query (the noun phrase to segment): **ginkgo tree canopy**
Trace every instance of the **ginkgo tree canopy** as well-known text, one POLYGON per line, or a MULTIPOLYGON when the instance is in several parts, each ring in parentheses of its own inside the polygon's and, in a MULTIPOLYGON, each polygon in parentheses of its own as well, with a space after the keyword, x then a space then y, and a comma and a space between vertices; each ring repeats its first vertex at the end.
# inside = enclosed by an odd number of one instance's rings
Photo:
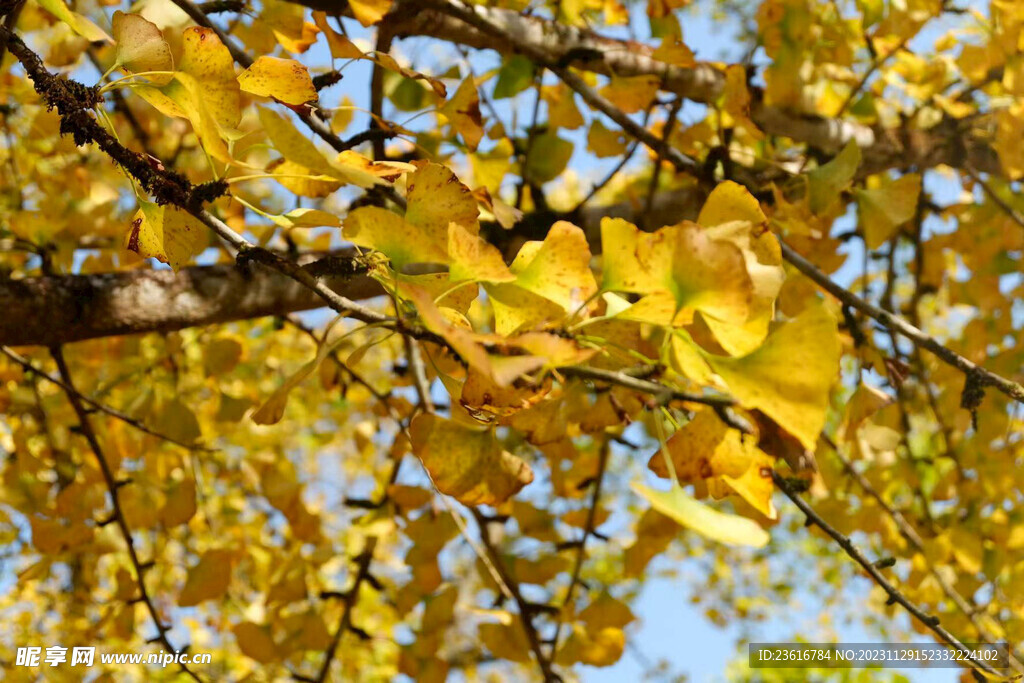
MULTIPOLYGON (((687 661, 648 662, 638 597, 652 577, 671 576, 705 618, 686 633, 732 623, 746 638, 798 602, 807 617, 780 638, 827 642, 840 618, 882 640, 927 637, 955 652, 965 680, 1005 680, 1024 673, 1023 305, 1024 5, 1006 0, 646 0, 555 1, 273 0, 0 0, 0 413, 1 662, 20 662, 18 647, 93 646, 101 650, 212 653, 212 664, 181 658, 166 669, 96 664, 103 680, 585 680, 592 667, 616 667, 630 649, 649 671, 687 672, 687 661), (736 29, 720 54, 690 29, 713 20, 736 29), (978 659, 966 644, 1007 644, 1005 662, 978 659)), ((54 673, 47 666, 9 666, 4 680, 34 680, 54 673)), ((733 677, 758 678, 738 642, 733 677)))

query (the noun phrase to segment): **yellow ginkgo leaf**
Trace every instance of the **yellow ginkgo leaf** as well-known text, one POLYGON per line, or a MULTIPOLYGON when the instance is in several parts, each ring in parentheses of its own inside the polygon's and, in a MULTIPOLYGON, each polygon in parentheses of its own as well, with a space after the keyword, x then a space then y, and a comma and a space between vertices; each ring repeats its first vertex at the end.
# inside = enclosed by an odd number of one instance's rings
POLYGON ((492 429, 476 430, 432 414, 420 414, 411 422, 410 429, 413 452, 420 458, 438 489, 467 505, 494 505, 505 501, 533 480, 533 472, 523 460, 503 450, 492 429))
POLYGON ((622 155, 627 147, 625 136, 621 130, 611 129, 604 126, 600 119, 595 118, 592 123, 587 135, 588 149, 599 158, 604 158, 622 155))
POLYGON ((174 64, 170 48, 159 28, 154 24, 138 14, 127 14, 117 10, 112 17, 112 30, 116 43, 115 64, 133 73, 148 72, 167 72, 159 74, 147 74, 146 79, 155 85, 163 85, 169 82, 173 77, 174 64))
POLYGON ((702 479, 725 475, 738 476, 745 472, 751 462, 756 445, 751 437, 727 426, 710 410, 701 410, 692 420, 677 431, 667 441, 664 448, 653 455, 647 467, 658 476, 664 478, 669 477, 669 470, 664 459, 665 451, 671 456, 676 476, 681 483, 692 483, 702 479))
POLYGON ((123 245, 126 250, 134 253, 143 258, 154 258, 171 266, 174 270, 178 270, 203 248, 208 242, 207 227, 183 210, 170 205, 160 206, 154 203, 143 201, 124 237, 123 245))
POLYGON ((794 320, 780 326, 770 334, 760 347, 746 356, 731 358, 705 354, 705 358, 726 384, 731 394, 745 407, 759 409, 800 441, 805 448, 813 451, 825 422, 830 390, 838 375, 840 348, 836 319, 821 305, 812 305, 794 320))
POLYGON ((478 219, 479 213, 477 202, 469 188, 458 179, 453 172, 444 165, 431 162, 417 162, 415 171, 408 175, 406 180, 407 198, 406 220, 422 229, 438 242, 447 244, 449 224, 453 222, 462 226, 475 236, 479 231, 478 219))
POLYGON ((866 246, 870 249, 877 249, 890 239, 899 226, 911 220, 915 216, 921 188, 921 179, 919 174, 911 173, 875 188, 855 191, 858 201, 860 224, 864 234, 866 246))
POLYGON ((659 491, 635 482, 632 487, 635 492, 647 500, 655 510, 684 526, 712 540, 731 545, 762 547, 767 544, 770 538, 768 533, 755 522, 750 519, 736 515, 724 513, 698 501, 677 486, 668 491, 659 491))
POLYGON ((625 645, 625 635, 620 628, 612 627, 605 627, 591 631, 576 625, 556 656, 556 663, 566 666, 579 662, 596 667, 606 667, 614 665, 621 658, 625 645))
POLYGON ((480 372, 500 387, 509 386, 515 379, 526 373, 536 370, 544 365, 544 359, 536 356, 493 356, 486 351, 482 342, 497 343, 503 340, 493 335, 485 335, 474 333, 463 316, 452 309, 437 306, 429 292, 423 287, 400 282, 399 293, 413 304, 427 329, 444 338, 466 363, 470 367, 480 372), (453 320, 459 320, 461 324, 453 324, 453 320))
POLYGON ((324 173, 316 171, 286 159, 282 159, 268 165, 266 170, 273 175, 275 180, 288 190, 300 196, 312 198, 320 198, 325 197, 336 191, 344 184, 342 180, 334 178, 324 173))
POLYGON ((756 198, 744 187, 732 181, 727 180, 717 185, 708 197, 696 221, 702 226, 711 227, 736 221, 746 221, 756 226, 764 224, 767 220, 756 198))
POLYGON ((558 320, 566 315, 562 307, 546 298, 510 283, 491 283, 484 286, 494 311, 495 331, 501 335, 508 335, 521 330, 542 326, 546 323, 558 320))
POLYGON ((838 434, 840 440, 849 440, 853 439, 859 427, 870 417, 883 408, 894 402, 893 397, 878 389, 869 385, 861 383, 846 403, 842 423, 838 434))
POLYGON ((356 46, 345 36, 336 31, 328 24, 326 11, 314 11, 312 15, 314 20, 315 24, 326 37, 332 58, 337 59, 360 59, 366 57, 365 53, 356 46))
POLYGON ((470 76, 465 79, 452 97, 439 109, 439 113, 446 117, 460 134, 471 151, 476 149, 483 135, 483 126, 479 103, 479 96, 473 78, 470 76))
POLYGON ((233 560, 233 553, 223 549, 208 550, 203 554, 198 564, 189 570, 187 579, 184 587, 178 598, 178 605, 184 607, 195 606, 207 600, 218 598, 225 594, 230 583, 233 560))
POLYGON ((318 94, 306 67, 294 60, 265 56, 261 56, 236 78, 241 90, 260 96, 271 97, 288 105, 297 106, 318 101, 318 94))
POLYGON ((740 475, 735 477, 726 474, 706 481, 710 494, 716 498, 721 498, 726 495, 737 494, 749 504, 768 519, 775 520, 778 516, 772 500, 774 485, 772 477, 774 462, 772 457, 760 450, 755 450, 750 466, 740 475))
POLYGON ((810 210, 816 214, 829 209, 843 191, 847 189, 854 178, 861 161, 861 152, 855 140, 851 140, 842 151, 832 160, 807 174, 809 185, 808 199, 810 210))
POLYGON ((275 149, 283 155, 285 159, 317 174, 332 175, 334 170, 329 161, 317 148, 308 135, 302 134, 288 119, 267 107, 256 107, 263 128, 275 149))
POLYGON ((268 664, 279 659, 280 655, 277 647, 267 627, 259 625, 250 621, 244 621, 234 626, 232 630, 242 653, 260 663, 268 664))
POLYGON ((494 656, 506 661, 525 663, 530 662, 530 645, 526 638, 522 626, 518 621, 520 617, 508 615, 509 623, 479 623, 477 635, 480 641, 494 656))
POLYGON ((505 282, 515 280, 516 276, 511 273, 504 261, 499 250, 458 223, 449 223, 448 252, 451 262, 449 274, 452 283, 469 280, 488 282, 505 282))
POLYGON ((625 113, 635 113, 643 110, 648 107, 657 94, 662 80, 657 76, 645 75, 626 77, 620 77, 612 75, 610 83, 600 90, 600 94, 625 113))
POLYGON ((446 244, 447 240, 442 241, 392 211, 378 207, 366 206, 357 209, 348 214, 344 221, 344 237, 359 246, 377 250, 388 257, 396 269, 401 270, 407 263, 432 263, 443 264, 448 262, 446 244))
POLYGON ((597 292, 597 285, 590 267, 591 253, 584 232, 578 227, 565 221, 557 221, 551 228, 543 241, 532 246, 524 245, 513 264, 517 274, 515 282, 516 286, 541 296, 559 305, 566 312, 570 313, 575 311, 597 292))
POLYGON ((93 22, 80 13, 72 11, 63 0, 38 0, 39 5, 72 28, 75 32, 92 42, 111 42, 111 37, 93 22))
POLYGON ((213 30, 208 28, 194 26, 186 29, 183 33, 182 58, 178 70, 189 75, 199 84, 198 98, 224 132, 237 128, 241 116, 239 87, 235 75, 234 62, 228 49, 213 30))
POLYGON ((380 21, 390 10, 394 0, 349 0, 349 5, 355 18, 366 28, 380 21))
POLYGON ((754 294, 744 255, 740 248, 729 240, 717 239, 715 233, 694 223, 687 222, 662 228, 653 233, 643 233, 625 220, 604 218, 601 224, 603 252, 603 289, 644 294, 668 291, 674 297, 677 309, 690 308, 732 324, 743 324, 749 317, 754 294))
POLYGON ((321 343, 316 357, 311 361, 305 364, 285 380, 282 384, 251 416, 253 422, 260 425, 274 425, 282 419, 290 392, 312 374, 345 337, 334 340, 328 340, 321 343))

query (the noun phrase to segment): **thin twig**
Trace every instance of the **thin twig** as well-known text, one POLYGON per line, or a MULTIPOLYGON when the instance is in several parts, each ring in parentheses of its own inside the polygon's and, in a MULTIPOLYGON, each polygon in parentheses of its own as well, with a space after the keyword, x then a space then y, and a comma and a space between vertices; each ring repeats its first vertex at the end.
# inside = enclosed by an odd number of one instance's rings
POLYGON ((592 492, 582 536, 580 540, 570 583, 564 601, 556 619, 556 627, 551 643, 551 658, 554 659, 557 655, 560 635, 563 624, 563 615, 572 603, 576 589, 580 584, 582 569, 586 556, 586 543, 595 530, 595 523, 602 487, 610 452, 610 439, 605 439, 600 448, 597 474, 594 479, 592 492))
MULTIPOLYGON (((892 507, 881 495, 864 475, 854 467, 853 463, 843 454, 833 439, 823 433, 822 438, 834 452, 845 470, 858 484, 886 513, 894 522, 903 538, 924 558, 930 573, 943 591, 963 614, 969 619, 981 638, 990 643, 997 643, 999 639, 992 635, 978 617, 977 606, 962 595, 927 558, 927 553, 922 538, 900 511, 892 507)), ((1012 664, 1019 672, 1022 667, 1017 655, 1008 645, 1009 655, 1012 664)))
POLYGON ((27 371, 61 388, 66 392, 74 392, 83 403, 98 411, 108 415, 125 423, 142 432, 174 444, 191 451, 216 452, 217 449, 186 443, 172 437, 153 430, 140 421, 124 413, 79 392, 62 379, 55 377, 36 367, 27 359, 21 356, 6 346, 0 346, 0 352, 27 371))
POLYGON ((494 24, 486 15, 478 11, 476 6, 468 6, 457 0, 430 0, 428 4, 432 5, 444 13, 457 18, 485 33, 505 40, 537 64, 548 68, 595 109, 605 114, 631 136, 640 140, 646 145, 669 161, 679 170, 697 171, 696 162, 648 131, 586 83, 584 79, 569 69, 557 64, 550 63, 546 55, 534 45, 494 24))
POLYGON ((519 620, 524 632, 530 648, 540 669, 545 682, 561 681, 561 677, 553 672, 551 660, 544 653, 541 646, 541 640, 532 621, 533 613, 529 602, 523 597, 518 585, 509 575, 491 539, 486 520, 476 508, 470 507, 470 511, 478 525, 482 544, 502 581, 516 603, 519 613, 519 620))
POLYGON ((866 301, 834 282, 811 262, 780 238, 781 253, 794 267, 843 303, 862 312, 888 328, 894 330, 919 346, 931 352, 941 360, 965 373, 969 381, 973 378, 983 384, 992 386, 1017 401, 1024 403, 1024 388, 1019 384, 985 369, 953 351, 901 318, 882 309, 866 301))
POLYGON ((377 537, 369 537, 362 552, 356 559, 358 569, 352 586, 344 595, 342 613, 329 646, 326 651, 326 655, 315 681, 321 683, 328 680, 330 669, 345 632, 350 629, 352 621, 352 614, 362 585, 369 575, 369 569, 377 542, 377 537))
POLYGON ((882 574, 876 564, 863 555, 850 538, 833 527, 818 514, 794 489, 787 480, 773 469, 772 477, 775 484, 805 515, 809 524, 816 525, 831 538, 886 592, 889 602, 899 604, 911 615, 945 642, 963 655, 964 659, 974 664, 976 668, 998 678, 1005 678, 988 663, 977 658, 972 650, 940 625, 939 617, 928 614, 910 600, 882 574))
MULTIPOLYGON (((97 461, 110 498, 113 511, 113 518, 126 544, 130 561, 134 571, 140 599, 145 605, 157 632, 156 640, 170 652, 180 652, 171 643, 167 635, 171 628, 164 624, 146 587, 144 576, 145 569, 137 554, 133 537, 119 500, 119 493, 122 483, 118 481, 107 460, 97 437, 92 427, 88 414, 81 399, 81 395, 74 387, 71 374, 60 347, 53 347, 50 352, 58 368, 65 392, 77 416, 82 434, 87 441, 97 461)), ((201 683, 202 679, 185 664, 179 662, 180 669, 194 680, 201 683)))

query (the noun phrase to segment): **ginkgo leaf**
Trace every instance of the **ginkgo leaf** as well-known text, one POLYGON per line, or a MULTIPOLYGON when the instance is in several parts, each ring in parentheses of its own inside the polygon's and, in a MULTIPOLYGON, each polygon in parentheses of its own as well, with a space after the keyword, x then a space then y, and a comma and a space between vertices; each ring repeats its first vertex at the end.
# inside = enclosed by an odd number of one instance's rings
POLYGON ((250 621, 244 621, 234 626, 232 630, 242 653, 260 663, 268 664, 280 658, 277 647, 267 627, 259 625, 250 621))
POLYGON ((675 474, 681 483, 692 483, 696 481, 722 475, 739 476, 750 466, 756 446, 752 438, 728 427, 711 410, 702 410, 689 422, 677 431, 669 438, 664 447, 652 456, 647 467, 658 476, 664 478, 669 477, 669 470, 664 459, 665 451, 671 456, 675 474))
POLYGON ((367 206, 356 209, 347 215, 344 221, 344 237, 354 244, 379 251, 389 258, 397 270, 401 270, 407 263, 447 263, 449 259, 446 246, 447 240, 442 241, 394 212, 379 207, 367 206))
POLYGON ((117 10, 112 17, 112 31, 116 43, 115 64, 133 73, 162 71, 167 73, 146 75, 147 80, 155 85, 163 85, 169 82, 173 77, 174 64, 170 48, 159 28, 154 24, 138 14, 126 14, 117 10))
POLYGON ((467 505, 496 504, 503 502, 533 480, 533 472, 525 462, 502 449, 491 429, 476 430, 432 414, 420 414, 410 424, 413 452, 420 458, 438 489, 467 505))
POLYGON ((394 0, 349 0, 349 5, 355 18, 364 26, 368 27, 380 21, 390 10, 394 0))
POLYGON ((480 623, 477 628, 477 636, 482 644, 496 657, 506 661, 525 663, 530 662, 530 646, 522 629, 522 625, 518 623, 519 616, 510 616, 510 624, 494 623, 480 623))
POLYGON ((195 481, 189 477, 179 481, 173 481, 166 491, 166 501, 160 512, 161 521, 165 527, 171 528, 188 522, 195 514, 197 510, 197 502, 195 481))
POLYGON ((333 227, 341 227, 343 222, 335 215, 321 210, 309 208, 296 208, 284 214, 270 217, 273 222, 285 228, 318 227, 322 226, 333 227))
POLYGON ((273 168, 274 175, 281 175, 279 182, 290 189, 301 190, 305 196, 323 196, 340 185, 330 182, 331 177, 366 188, 392 180, 406 170, 409 165, 373 162, 350 150, 340 153, 334 161, 329 160, 306 135, 300 132, 290 120, 266 107, 257 107, 260 121, 274 148, 284 156, 285 162, 273 168), (309 175, 313 178, 289 178, 285 175, 292 176, 309 175))
POLYGON ((265 56, 260 57, 236 78, 241 90, 260 96, 270 97, 289 105, 298 106, 318 101, 318 94, 306 67, 294 60, 265 56))
POLYGON ((445 244, 448 238, 448 225, 453 222, 463 226, 473 235, 479 232, 478 218, 479 210, 476 200, 468 187, 460 181, 450 169, 443 165, 430 162, 417 162, 415 171, 408 175, 406 180, 407 198, 406 220, 429 234, 434 241, 445 244))
POLYGON ((921 190, 921 179, 919 175, 911 173, 872 189, 857 190, 855 194, 858 201, 860 224, 864 233, 865 245, 870 249, 877 249, 890 239, 898 227, 914 218, 917 211, 918 200, 921 190))
POLYGON ((233 560, 233 553, 223 549, 216 549, 205 552, 202 556, 198 564, 190 569, 185 585, 178 597, 178 605, 184 607, 194 606, 208 600, 218 598, 225 594, 230 583, 233 560))
POLYGON ((72 11, 63 0, 38 0, 38 5, 68 25, 77 33, 91 42, 111 42, 111 37, 93 22, 80 13, 72 11))
POLYGON ((438 111, 448 119, 461 136, 471 151, 476 149, 483 135, 483 128, 477 89, 472 76, 465 79, 452 97, 438 111))
POLYGON ((600 119, 595 118, 592 123, 587 135, 588 149, 599 158, 604 158, 622 155, 626 151, 627 143, 624 134, 619 130, 610 129, 604 126, 600 119))
POLYGON ((535 136, 532 141, 529 155, 523 174, 529 180, 539 183, 545 183, 555 179, 564 172, 573 154, 574 148, 573 143, 558 136, 556 131, 548 131, 535 136))
POLYGON ((206 226, 182 209, 170 205, 162 206, 150 202, 142 201, 123 240, 123 248, 143 258, 154 258, 170 266, 177 271, 208 244, 208 232, 206 226))
POLYGON ((878 389, 867 384, 861 383, 846 403, 842 422, 838 435, 841 440, 852 440, 858 428, 869 418, 883 408, 893 403, 893 397, 878 389))
POLYGON ((798 317, 774 330, 760 347, 746 356, 731 358, 705 354, 706 359, 717 374, 723 379, 732 395, 744 406, 759 409, 796 438, 809 450, 813 451, 825 422, 831 387, 838 375, 840 348, 836 319, 821 305, 812 305, 798 317))
POLYGON ((212 29, 191 27, 184 31, 182 38, 182 57, 173 80, 161 88, 146 86, 136 87, 135 91, 152 105, 165 114, 189 119, 200 142, 209 155, 227 165, 234 162, 224 140, 237 138, 240 134, 236 129, 240 119, 240 93, 235 79, 233 61, 228 51, 212 29))
POLYGON ((608 667, 614 665, 621 658, 625 645, 625 635, 620 628, 612 627, 604 627, 592 631, 576 626, 556 655, 556 662, 562 665, 569 665, 579 662, 596 667, 608 667))
POLYGON ((314 11, 312 14, 315 24, 326 37, 332 57, 336 59, 361 59, 366 55, 345 36, 337 32, 328 24, 326 11, 314 11))
POLYGON ((855 140, 851 140, 835 158, 807 174, 809 185, 808 194, 810 210, 815 213, 820 213, 830 208, 842 192, 847 189, 854 178, 861 161, 861 151, 855 140))
POLYGON ((340 179, 335 179, 327 174, 316 171, 286 159, 282 159, 268 165, 266 169, 273 176, 275 181, 291 192, 304 197, 315 198, 321 198, 326 197, 339 189, 345 183, 340 179))
POLYGON ((505 282, 515 280, 516 276, 511 273, 497 248, 457 223, 449 223, 448 252, 451 262, 449 273, 451 283, 469 280, 491 282, 505 282))
POLYGON ((625 113, 635 113, 643 110, 648 107, 658 92, 661 82, 660 76, 646 75, 623 77, 613 75, 609 84, 600 90, 600 94, 625 113))
POLYGON ((183 32, 182 56, 178 70, 192 77, 200 85, 196 97, 223 130, 228 131, 237 127, 241 116, 239 87, 235 75, 234 62, 228 49, 221 41, 216 32, 208 28, 193 26, 183 32))
POLYGON ((666 36, 658 48, 653 51, 651 58, 680 67, 692 67, 696 63, 693 51, 683 43, 666 36))
POLYGON ((735 182, 726 180, 716 186, 709 195, 697 219, 698 224, 708 227, 739 221, 745 221, 755 226, 763 225, 767 220, 756 198, 744 187, 735 182))
POLYGON ((565 311, 561 306, 546 298, 510 283, 489 283, 484 286, 494 311, 495 331, 500 335, 509 335, 520 330, 543 326, 546 323, 558 320, 565 316, 565 311))
POLYGON ((716 238, 714 232, 688 222, 662 228, 653 233, 643 233, 631 224, 620 219, 603 218, 601 225, 603 256, 603 290, 643 293, 670 292, 678 309, 687 308, 694 309, 729 323, 742 324, 749 318, 754 292, 743 252, 732 241, 716 238))
POLYGON ((483 346, 482 341, 497 341, 493 336, 479 335, 471 331, 468 323, 457 311, 437 306, 427 290, 419 286, 401 283, 399 290, 402 296, 412 302, 428 330, 443 337, 465 362, 468 366, 477 370, 499 386, 508 386, 517 378, 525 373, 531 372, 543 366, 545 359, 534 356, 491 356, 483 346), (463 325, 452 324, 452 317, 462 318, 463 325))
POLYGON ((621 629, 633 622, 636 618, 629 606, 620 600, 616 599, 605 590, 579 614, 579 619, 586 624, 589 630, 595 630, 610 627, 621 629))
POLYGON ((692 530, 712 540, 731 545, 749 546, 759 548, 765 546, 770 539, 769 534, 755 522, 747 518, 722 512, 698 501, 677 486, 668 491, 659 491, 635 482, 632 487, 635 492, 649 502, 652 508, 683 526, 692 530))
POLYGON ((305 364, 285 380, 261 406, 250 416, 253 422, 260 425, 274 425, 282 419, 290 392, 312 374, 345 337, 335 340, 328 340, 321 343, 316 357, 311 361, 305 364))
POLYGON ((512 267, 516 270, 516 286, 541 296, 557 304, 567 312, 573 312, 597 292, 597 287, 590 265, 591 253, 584 233, 579 227, 565 221, 557 221, 550 229, 544 240, 536 248, 525 244, 519 252, 526 258, 517 257, 512 267))
POLYGON ((318 150, 316 146, 308 136, 303 134, 286 118, 267 107, 256 107, 263 128, 275 149, 283 155, 285 159, 318 174, 331 175, 333 170, 329 160, 318 150))

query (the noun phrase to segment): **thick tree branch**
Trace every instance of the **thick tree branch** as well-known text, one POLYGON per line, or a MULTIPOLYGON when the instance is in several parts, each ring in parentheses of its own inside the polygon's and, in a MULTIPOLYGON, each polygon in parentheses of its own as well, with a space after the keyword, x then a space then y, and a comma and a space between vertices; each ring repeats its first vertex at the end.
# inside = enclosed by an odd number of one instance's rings
MULTIPOLYGON (((527 16, 511 10, 435 0, 426 8, 423 3, 405 0, 384 20, 397 36, 427 36, 479 49, 493 49, 505 55, 521 53, 541 63, 568 73, 569 67, 611 76, 655 75, 662 79, 662 89, 700 103, 714 103, 725 90, 725 73, 707 63, 682 68, 652 58, 653 49, 645 43, 607 38, 585 28, 567 26, 536 16, 527 16)), ((996 152, 986 140, 977 137, 961 122, 949 119, 926 131, 905 126, 893 129, 861 124, 850 120, 825 118, 762 104, 760 93, 755 91, 750 118, 766 134, 788 137, 828 153, 836 153, 852 139, 862 148, 863 162, 860 171, 862 176, 888 169, 926 168, 944 164, 956 167, 970 166, 981 172, 1002 173, 996 152)))
MULTIPOLYGON (((324 300, 304 285, 259 264, 244 267, 229 265, 197 266, 184 268, 176 273, 169 270, 143 270, 87 275, 48 276, 0 281, 0 307, 5 313, 0 319, 0 344, 11 346, 43 345, 50 346, 99 337, 150 332, 167 332, 193 327, 312 309, 324 306, 324 300)), ((379 286, 365 275, 324 277, 320 282, 351 299, 363 299, 381 294, 379 286)))

